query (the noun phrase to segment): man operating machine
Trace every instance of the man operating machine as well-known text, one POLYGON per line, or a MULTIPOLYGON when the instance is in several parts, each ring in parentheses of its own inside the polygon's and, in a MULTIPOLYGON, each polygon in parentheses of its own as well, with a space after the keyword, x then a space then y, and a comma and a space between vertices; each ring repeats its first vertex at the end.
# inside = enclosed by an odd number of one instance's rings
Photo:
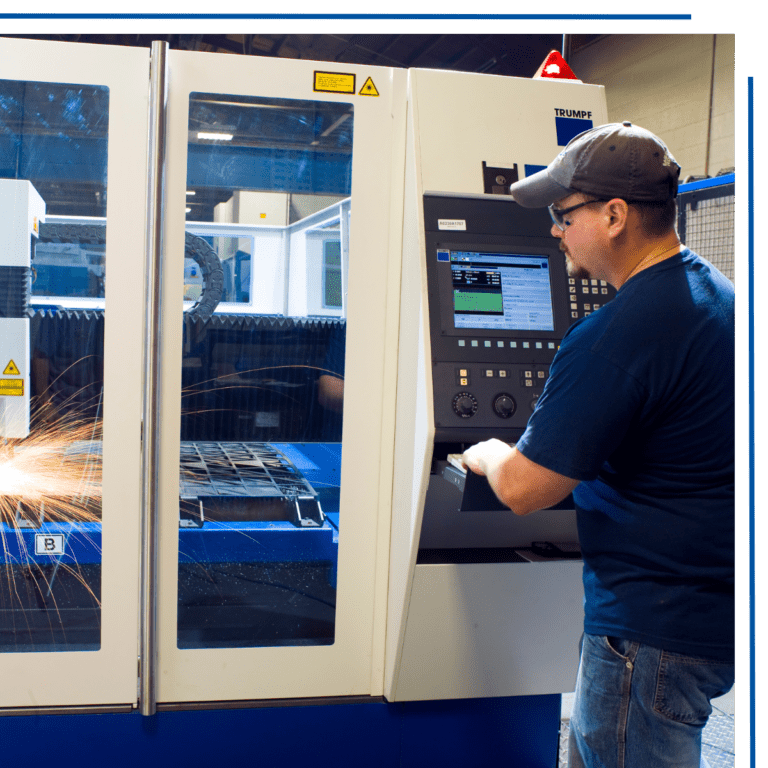
POLYGON ((462 455, 467 468, 486 477, 499 499, 519 516, 550 506, 573 492, 584 565, 585 631, 569 745, 571 766, 699 766, 702 730, 711 710, 710 699, 728 691, 733 684, 734 482, 734 291, 726 277, 679 242, 674 225, 679 166, 661 139, 626 121, 598 127, 576 136, 547 168, 511 185, 511 195, 527 209, 548 206, 570 276, 605 280, 619 292, 611 302, 570 326, 552 363, 547 381, 524 433, 513 448, 495 438, 473 446, 462 455))

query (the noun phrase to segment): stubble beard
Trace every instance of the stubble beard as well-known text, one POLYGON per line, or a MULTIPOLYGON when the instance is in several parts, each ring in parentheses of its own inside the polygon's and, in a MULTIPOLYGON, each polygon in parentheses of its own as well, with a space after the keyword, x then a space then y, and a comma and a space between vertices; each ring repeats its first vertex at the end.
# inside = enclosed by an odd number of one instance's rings
POLYGON ((588 279, 592 276, 584 267, 575 265, 570 259, 565 248, 561 244, 560 249, 565 258, 566 264, 566 270, 569 277, 577 279, 588 279))

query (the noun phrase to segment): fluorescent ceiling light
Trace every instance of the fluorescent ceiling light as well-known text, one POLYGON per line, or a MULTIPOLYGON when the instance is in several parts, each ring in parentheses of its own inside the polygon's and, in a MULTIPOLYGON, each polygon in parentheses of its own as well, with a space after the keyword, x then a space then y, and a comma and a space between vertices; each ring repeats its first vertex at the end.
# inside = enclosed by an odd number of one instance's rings
POLYGON ((187 190, 185 195, 192 196, 196 195, 196 191, 192 190, 187 190))
POLYGON ((349 111, 340 117, 330 126, 321 134, 320 133, 321 137, 326 137, 336 129, 340 125, 346 121, 350 116, 349 111))
POLYGON ((234 138, 233 134, 220 133, 202 132, 197 132, 197 138, 201 139, 229 141, 234 138))

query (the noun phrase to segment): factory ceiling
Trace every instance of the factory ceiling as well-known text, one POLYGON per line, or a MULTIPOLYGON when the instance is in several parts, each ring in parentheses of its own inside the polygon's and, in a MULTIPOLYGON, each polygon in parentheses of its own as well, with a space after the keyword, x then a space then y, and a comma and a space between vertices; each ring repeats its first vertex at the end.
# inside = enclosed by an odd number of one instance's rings
MULTIPOLYGON (((300 59, 329 62, 410 68, 433 68, 507 76, 532 77, 550 50, 563 51, 564 36, 560 34, 529 35, 519 34, 440 34, 374 34, 340 35, 324 34, 206 35, 98 34, 68 35, 10 35, 17 37, 87 43, 147 47, 155 40, 167 40, 171 49, 300 59)), ((600 35, 569 35, 565 37, 565 58, 604 36, 600 35)))

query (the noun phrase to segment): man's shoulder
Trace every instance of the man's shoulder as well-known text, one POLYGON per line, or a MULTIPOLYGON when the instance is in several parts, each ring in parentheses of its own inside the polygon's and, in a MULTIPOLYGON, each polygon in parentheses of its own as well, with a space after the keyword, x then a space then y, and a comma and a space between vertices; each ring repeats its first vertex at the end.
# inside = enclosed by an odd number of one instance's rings
POLYGON ((734 283, 727 277, 712 263, 689 249, 686 249, 687 253, 685 260, 685 266, 690 275, 694 275, 696 279, 703 281, 711 285, 713 290, 722 301, 732 301, 735 294, 735 290, 734 283))

